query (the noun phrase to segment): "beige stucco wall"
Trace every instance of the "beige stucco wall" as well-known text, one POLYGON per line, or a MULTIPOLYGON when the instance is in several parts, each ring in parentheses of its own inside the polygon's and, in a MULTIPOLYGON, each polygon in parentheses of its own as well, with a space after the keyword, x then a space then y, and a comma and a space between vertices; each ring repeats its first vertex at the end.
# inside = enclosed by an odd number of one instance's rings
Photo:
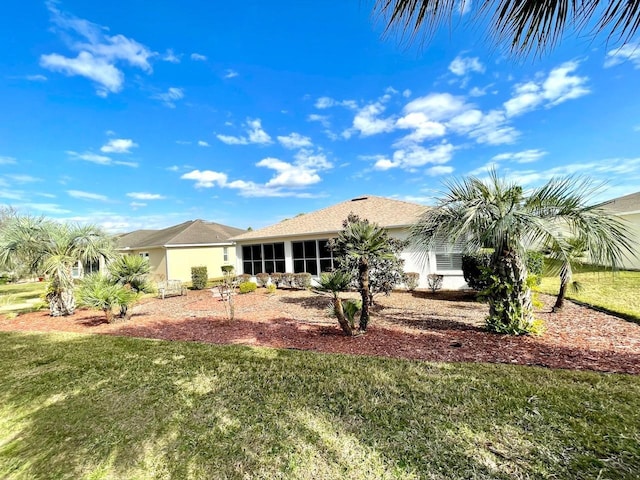
POLYGON ((640 212, 636 213, 623 215, 620 216, 627 222, 627 225, 630 231, 630 240, 635 249, 635 250, 632 256, 624 262, 624 267, 630 269, 635 269, 640 270, 640 212))
POLYGON ((166 254, 168 270, 168 279, 176 279, 186 282, 191 282, 191 267, 198 266, 206 266, 208 277, 213 278, 222 276, 221 265, 235 265, 236 261, 236 250, 234 245, 226 245, 229 260, 225 262, 223 256, 225 246, 182 247, 169 247, 166 254))
POLYGON ((142 253, 148 253, 150 257, 148 257, 151 270, 151 274, 150 274, 152 281, 166 280, 166 260, 163 248, 153 248, 151 249, 139 249, 128 250, 124 253, 132 255, 139 255, 142 253))

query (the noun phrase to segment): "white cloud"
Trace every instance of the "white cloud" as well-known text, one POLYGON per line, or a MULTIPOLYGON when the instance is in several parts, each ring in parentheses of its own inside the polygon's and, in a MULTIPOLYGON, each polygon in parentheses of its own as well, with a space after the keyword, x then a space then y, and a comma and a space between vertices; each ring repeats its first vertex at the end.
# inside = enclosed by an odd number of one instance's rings
POLYGON ((210 188, 216 186, 222 187, 226 186, 228 178, 226 174, 209 170, 205 170, 201 171, 197 169, 184 174, 179 178, 189 180, 194 180, 196 188, 210 188))
POLYGON ((23 203, 14 206, 20 210, 24 210, 28 212, 41 212, 47 214, 52 214, 56 215, 63 214, 67 214, 71 213, 71 211, 60 207, 59 205, 50 203, 23 203))
POLYGON ((352 128, 342 133, 344 137, 349 138, 352 131, 358 131, 364 137, 392 131, 394 129, 396 120, 395 117, 379 118, 378 116, 385 111, 385 106, 380 102, 375 102, 362 107, 355 115, 352 128))
POLYGON ((406 136, 399 142, 396 143, 399 145, 408 143, 419 143, 429 138, 435 138, 444 136, 446 132, 446 128, 444 124, 430 120, 423 112, 412 112, 397 120, 396 127, 402 129, 410 129, 414 132, 406 136))
POLYGON ((628 43, 619 48, 611 50, 607 53, 604 65, 605 68, 607 68, 618 65, 627 61, 631 62, 634 66, 635 69, 640 69, 640 42, 638 43, 628 43))
POLYGON ((467 109, 468 107, 463 97, 455 96, 448 93, 434 93, 421 97, 417 98, 407 104, 403 110, 405 114, 417 112, 422 113, 431 121, 441 121, 446 120, 467 109))
POLYGON ((174 53, 173 49, 167 49, 165 53, 162 57, 162 60, 167 62, 174 63, 180 63, 181 59, 180 60, 181 55, 179 55, 179 56, 174 53))
POLYGON ((42 179, 25 174, 10 174, 5 176, 10 179, 14 181, 12 182, 19 183, 31 183, 38 182, 42 181, 42 179))
POLYGON ((407 98, 411 96, 412 92, 410 89, 406 89, 402 92, 402 96, 405 98, 407 98))
POLYGON ((39 74, 36 74, 32 75, 27 75, 25 78, 30 81, 43 82, 48 80, 46 76, 39 74))
POLYGON ((201 140, 200 140, 197 142, 198 146, 203 147, 208 147, 210 146, 208 142, 201 140))
POLYGON ((14 164, 16 163, 16 159, 12 157, 4 156, 0 156, 0 165, 14 164))
POLYGON ((299 148, 310 147, 313 145, 310 138, 299 134, 294 132, 287 136, 277 136, 277 140, 287 149, 294 149, 299 148))
POLYGON ((503 104, 507 117, 517 116, 541 106, 548 108, 564 102, 591 93, 586 85, 588 78, 571 74, 579 67, 579 62, 571 61, 563 64, 553 69, 544 81, 531 81, 516 85, 513 97, 503 104))
POLYGON ((316 122, 320 123, 323 127, 328 128, 331 126, 329 120, 330 117, 326 115, 312 114, 307 115, 307 120, 312 122, 316 122))
POLYGON ((357 109, 357 102, 353 100, 345 100, 339 101, 334 99, 330 97, 319 97, 316 101, 314 105, 317 109, 325 109, 337 106, 341 106, 350 109, 357 109))
POLYGON ((484 73, 485 69, 484 65, 480 62, 479 58, 475 57, 463 57, 459 55, 451 62, 448 68, 454 74, 460 76, 466 75, 471 72, 484 73))
POLYGON ((525 151, 517 152, 508 152, 496 155, 490 159, 494 162, 509 161, 519 163, 530 163, 534 162, 538 160, 547 154, 547 152, 542 150, 536 149, 530 149, 525 151))
POLYGON ((109 92, 114 93, 121 91, 124 80, 124 74, 112 64, 102 58, 97 58, 88 52, 80 52, 76 58, 70 58, 57 54, 42 55, 40 59, 40 65, 50 70, 64 73, 70 76, 83 76, 92 80, 99 85, 97 89, 98 96, 106 96, 109 92))
POLYGON ((176 139, 176 144, 183 145, 191 145, 192 143, 191 141, 177 140, 176 139))
POLYGON ((130 139, 111 139, 106 144, 102 146, 100 150, 104 153, 130 153, 130 149, 133 148, 138 147, 138 145, 130 139))
POLYGON ((76 190, 67 190, 68 195, 74 198, 85 200, 92 200, 104 202, 108 202, 109 198, 104 195, 87 192, 76 190))
POLYGON ((97 154, 90 152, 78 153, 74 151, 67 151, 66 153, 70 156, 75 159, 82 160, 97 164, 104 165, 119 165, 131 167, 138 167, 138 164, 135 162, 115 161, 107 156, 97 154))
POLYGON ((131 208, 135 210, 139 208, 146 207, 147 205, 146 203, 138 202, 130 202, 129 204, 131 208))
POLYGON ((192 53, 190 56, 191 60, 198 61, 205 61, 207 60, 207 56, 197 53, 192 53))
POLYGON ((58 71, 70 76, 82 76, 91 80, 97 84, 97 93, 102 96, 121 91, 124 81, 124 72, 117 67, 118 63, 124 63, 149 73, 153 70, 148 60, 155 54, 145 46, 122 35, 105 35, 108 29, 60 11, 56 7, 55 2, 48 2, 47 6, 51 14, 51 20, 58 29, 72 51, 77 52, 77 57, 69 57, 56 53, 48 54, 40 56, 40 66, 53 71, 58 71))
POLYGON ((164 93, 160 93, 153 96, 151 98, 159 100, 163 102, 165 106, 171 108, 175 108, 175 102, 184 98, 184 93, 183 88, 171 87, 164 93))
POLYGON ((238 72, 232 69, 228 69, 226 70, 225 71, 224 78, 227 79, 229 79, 237 77, 239 74, 238 72))
POLYGON ((450 166, 446 166, 438 165, 440 166, 435 166, 430 168, 426 170, 426 173, 431 176, 436 176, 447 175, 451 174, 454 170, 454 168, 450 166))
POLYGON ((414 170, 419 167, 429 164, 434 164, 438 165, 446 163, 453 157, 454 146, 446 142, 441 144, 427 148, 416 145, 409 147, 400 149, 395 151, 391 159, 384 158, 379 158, 374 165, 374 169, 381 170, 387 170, 393 168, 400 168, 410 170, 414 170))
POLYGON ((269 188, 277 188, 281 187, 292 188, 300 188, 320 182, 321 178, 315 170, 306 166, 294 165, 275 158, 266 158, 255 164, 260 167, 265 167, 276 171, 278 173, 264 185, 269 188))
POLYGON ((143 192, 130 192, 132 193, 127 193, 126 196, 133 198, 137 200, 158 200, 165 199, 166 197, 160 194, 156 194, 143 192))
POLYGON ((222 135, 220 134, 216 135, 218 139, 224 143, 231 145, 263 144, 268 144, 272 143, 271 138, 262 127, 260 119, 252 119, 248 118, 245 124, 244 124, 247 136, 236 136, 222 135))

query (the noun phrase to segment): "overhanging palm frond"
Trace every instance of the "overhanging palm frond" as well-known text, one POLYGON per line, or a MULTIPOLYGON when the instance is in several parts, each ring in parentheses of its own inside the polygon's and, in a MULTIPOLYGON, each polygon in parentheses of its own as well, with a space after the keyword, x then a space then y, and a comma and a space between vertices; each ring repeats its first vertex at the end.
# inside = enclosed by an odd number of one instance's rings
POLYGON ((420 34, 428 40, 441 24, 454 18, 456 14, 472 10, 476 12, 467 22, 487 22, 489 31, 499 45, 503 45, 516 56, 542 52, 555 46, 568 29, 578 33, 588 29, 592 35, 605 34, 608 39, 624 44, 632 40, 640 26, 640 0, 485 0, 474 3, 470 0, 377 0, 373 12, 383 18, 386 25, 385 33, 398 32, 401 38, 412 42, 420 34))

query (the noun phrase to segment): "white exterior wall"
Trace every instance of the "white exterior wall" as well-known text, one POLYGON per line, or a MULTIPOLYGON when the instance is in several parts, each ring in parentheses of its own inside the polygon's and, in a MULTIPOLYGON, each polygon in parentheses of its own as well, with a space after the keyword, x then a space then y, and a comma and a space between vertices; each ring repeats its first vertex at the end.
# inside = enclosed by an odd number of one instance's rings
MULTIPOLYGON (((400 255, 405 261, 404 272, 416 272, 420 273, 419 282, 419 288, 424 289, 428 288, 427 279, 428 274, 435 273, 444 275, 442 289, 453 290, 468 288, 461 270, 445 271, 437 271, 435 253, 431 252, 425 253, 410 245, 400 255)), ((277 237, 238 242, 236 246, 236 254, 235 271, 241 274, 243 270, 242 246, 247 245, 252 245, 266 243, 275 243, 284 242, 285 256, 285 272, 293 272, 293 263, 292 242, 311 240, 320 240, 335 237, 335 234, 325 234, 295 237, 277 237)), ((406 239, 408 234, 404 229, 389 229, 389 236, 400 239, 406 239)))

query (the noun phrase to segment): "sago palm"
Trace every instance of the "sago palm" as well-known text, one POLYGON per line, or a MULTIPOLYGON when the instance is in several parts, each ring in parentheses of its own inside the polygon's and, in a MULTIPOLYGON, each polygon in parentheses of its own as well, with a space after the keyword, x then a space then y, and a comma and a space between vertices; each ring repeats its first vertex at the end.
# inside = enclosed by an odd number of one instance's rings
POLYGON ((439 242, 454 243, 462 241, 470 252, 482 248, 492 248, 491 268, 493 273, 488 294, 490 312, 486 322, 489 329, 497 332, 519 334, 531 331, 533 323, 530 288, 527 281, 526 250, 533 247, 559 246, 558 259, 568 258, 569 253, 562 241, 563 236, 579 237, 583 240, 592 262, 617 268, 630 248, 627 230, 621 220, 609 214, 599 206, 589 204, 590 198, 598 189, 591 181, 573 178, 553 179, 541 187, 527 191, 520 186, 499 177, 495 171, 491 171, 486 181, 472 176, 446 183, 448 190, 435 206, 425 212, 411 230, 411 240, 429 251, 439 242))
POLYGON ((0 263, 21 263, 26 265, 31 273, 48 275, 49 282, 47 298, 52 316, 72 315, 75 310, 74 286, 72 270, 78 261, 84 263, 96 261, 101 257, 108 259, 112 258, 114 250, 113 238, 97 226, 89 225, 74 225, 52 221, 41 217, 18 216, 8 221, 0 234, 0 263))

